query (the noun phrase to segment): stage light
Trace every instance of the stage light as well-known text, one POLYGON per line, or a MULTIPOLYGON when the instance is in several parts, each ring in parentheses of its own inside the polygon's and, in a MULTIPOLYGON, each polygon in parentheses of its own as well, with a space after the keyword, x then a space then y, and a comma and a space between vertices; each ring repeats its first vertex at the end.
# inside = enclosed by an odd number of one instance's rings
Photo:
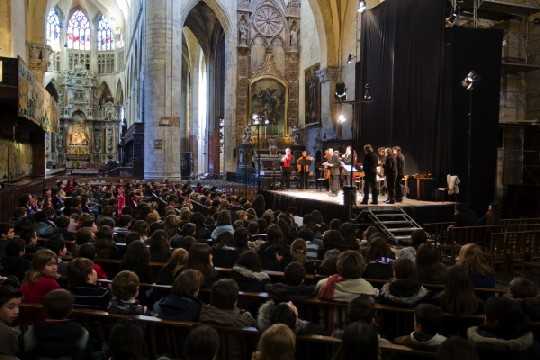
POLYGON ((479 75, 473 70, 468 72, 466 77, 462 82, 462 86, 468 91, 474 91, 480 80, 479 75))
POLYGON ((335 88, 335 95, 338 101, 342 101, 345 99, 346 99, 347 94, 347 90, 346 86, 344 82, 337 82, 335 88))
POLYGON ((338 121, 340 124, 344 124, 347 120, 347 119, 344 114, 340 114, 338 117, 338 121))
POLYGON ((371 96, 370 85, 371 84, 367 83, 364 85, 364 89, 363 100, 366 102, 371 102, 373 99, 372 94, 371 96))
POLYGON ((359 13, 363 13, 367 8, 366 3, 364 0, 361 0, 359 3, 358 11, 359 13))
POLYGON ((270 123, 270 120, 268 119, 267 118, 264 122, 264 123, 267 127, 270 123))
POLYGON ((350 64, 352 63, 354 58, 356 57, 351 54, 348 55, 347 63, 350 64))

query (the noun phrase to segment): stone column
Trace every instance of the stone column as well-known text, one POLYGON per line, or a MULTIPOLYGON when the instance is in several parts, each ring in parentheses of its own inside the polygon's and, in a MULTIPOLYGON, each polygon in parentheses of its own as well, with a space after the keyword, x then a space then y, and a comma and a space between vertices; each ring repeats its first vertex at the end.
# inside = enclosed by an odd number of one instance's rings
POLYGON ((180 113, 181 105, 182 25, 178 1, 172 0, 154 0, 145 2, 145 53, 146 65, 144 69, 144 97, 143 101, 144 113, 144 179, 180 179, 181 175, 180 113))
POLYGON ((338 67, 328 67, 320 70, 317 74, 319 77, 321 84, 321 121, 322 132, 325 136, 326 139, 333 139, 336 135, 336 116, 335 86, 338 76, 338 67))

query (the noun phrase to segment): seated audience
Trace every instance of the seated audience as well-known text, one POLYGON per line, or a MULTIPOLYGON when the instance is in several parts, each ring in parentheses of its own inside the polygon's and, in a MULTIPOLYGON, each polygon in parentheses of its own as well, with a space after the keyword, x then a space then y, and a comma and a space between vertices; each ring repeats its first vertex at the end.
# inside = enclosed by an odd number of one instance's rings
POLYGON ((436 351, 440 345, 446 341, 446 337, 438 333, 440 324, 443 317, 443 312, 439 307, 428 304, 420 304, 415 308, 414 325, 414 330, 411 334, 400 337, 394 340, 395 343, 407 346, 417 350, 432 351, 436 351))
POLYGON ((202 303, 197 297, 202 283, 203 276, 198 270, 188 270, 181 271, 179 276, 175 280, 173 286, 169 295, 161 299, 155 303, 153 308, 155 315, 166 320, 185 321, 198 321, 202 303))
POLYGON ((291 262, 286 266, 284 273, 284 283, 279 282, 275 283, 267 284, 265 290, 269 292, 272 298, 275 302, 302 300, 312 297, 315 293, 315 287, 312 285, 308 285, 304 284, 306 272, 301 263, 295 262, 291 262))
POLYGON ((95 246, 91 243, 86 243, 79 246, 79 257, 86 258, 92 261, 93 263, 93 269, 96 271, 98 279, 108 279, 108 275, 107 274, 100 265, 95 262, 94 261, 94 260, 96 256, 95 246))
POLYGON ((528 316, 530 320, 536 322, 540 321, 540 297, 538 293, 538 288, 535 283, 528 279, 519 277, 514 279, 510 283, 510 294, 512 298, 520 304, 524 313, 528 316))
POLYGON ((426 289, 419 283, 415 263, 408 259, 400 258, 393 263, 394 279, 384 285, 380 291, 379 298, 381 302, 399 306, 414 306, 425 299, 429 295, 429 291, 426 289))
POLYGON ((111 295, 109 289, 97 285, 98 276, 93 267, 94 263, 90 260, 85 258, 74 258, 69 264, 66 271, 69 288, 74 297, 74 306, 101 309, 106 309, 109 303, 111 295))
POLYGON ((471 342, 461 337, 453 336, 440 345, 437 356, 437 360, 478 360, 478 356, 477 351, 475 345, 471 342))
POLYGON ((44 298, 43 303, 46 317, 45 320, 36 322, 28 328, 24 335, 24 349, 27 356, 31 358, 42 359, 53 359, 64 358, 77 360, 85 358, 85 353, 89 339, 89 334, 87 330, 78 323, 68 319, 72 311, 73 305, 73 297, 69 291, 62 289, 51 290, 44 298))
POLYGON ((42 249, 35 253, 32 260, 32 269, 28 271, 21 287, 21 291, 23 295, 23 301, 26 303, 39 304, 50 291, 60 288, 60 286, 57 280, 59 277, 57 270, 57 257, 55 253, 47 249, 42 249))
POLYGON ((168 261, 171 253, 170 248, 166 234, 165 230, 155 230, 152 234, 149 240, 150 250, 149 248, 150 254, 150 260, 156 262, 164 262, 168 261))
POLYGON ((359 355, 362 354, 362 360, 379 360, 379 342, 377 332, 373 326, 362 322, 355 322, 346 327, 343 333, 342 342, 340 347, 333 359, 336 360, 357 360, 359 355))
POLYGON ((113 234, 113 227, 106 225, 104 225, 99 228, 99 230, 96 234, 96 238, 95 242, 96 252, 98 258, 107 259, 116 259, 118 251, 114 241, 113 234))
POLYGON ((482 303, 480 299, 478 299, 475 293, 472 282, 467 271, 463 266, 455 265, 448 270, 445 288, 434 300, 434 302, 440 305, 444 312, 457 315, 470 315, 479 313, 481 310, 482 303))
POLYGON ((368 263, 364 273, 364 277, 372 279, 390 279, 393 274, 392 261, 393 263, 395 257, 386 240, 382 235, 377 235, 369 244, 367 255, 368 263))
POLYGON ((459 252, 457 260, 457 264, 464 266, 468 272, 474 287, 477 288, 494 288, 496 284, 495 273, 488 260, 486 255, 479 245, 472 243, 470 243, 462 246, 459 252))
POLYGON ((221 233, 227 232, 234 235, 234 228, 232 225, 232 223, 230 211, 226 210, 222 210, 216 214, 216 226, 214 230, 211 234, 211 238, 216 241, 218 237, 221 233))
POLYGON ((257 253, 253 251, 246 251, 240 255, 233 268, 232 278, 236 280, 241 291, 252 292, 261 292, 265 290, 265 286, 270 282, 270 277, 267 273, 263 272, 261 262, 257 253))
POLYGON ((137 299, 139 292, 140 281, 136 273, 128 270, 123 270, 116 275, 112 282, 111 291, 112 289, 112 298, 109 305, 108 310, 111 313, 131 315, 141 315, 145 313, 145 307, 139 304, 137 299))
POLYGON ((235 238, 237 231, 235 231, 235 236, 229 232, 225 232, 219 235, 216 240, 217 244, 214 246, 213 255, 213 261, 215 266, 219 267, 228 268, 232 268, 239 257, 239 253, 236 247, 235 238))
POLYGON ((237 307, 238 294, 239 290, 238 285, 233 279, 219 279, 212 286, 209 305, 203 305, 201 310, 200 317, 201 322, 219 326, 227 326, 241 328, 255 325, 255 321, 250 313, 237 307))
POLYGON ((291 243, 290 248, 291 261, 295 261, 303 265, 306 261, 307 245, 305 240, 301 238, 298 238, 291 243))
POLYGON ((504 297, 491 297, 486 301, 485 308, 485 317, 484 324, 478 326, 474 326, 468 329, 467 334, 469 340, 476 344, 481 359, 503 358, 510 359, 536 359, 540 357, 537 344, 535 343, 533 334, 529 328, 527 319, 520 306, 514 300, 504 297))
POLYGON ((159 272, 158 283, 164 285, 169 285, 173 284, 175 280, 185 267, 186 268, 188 263, 189 255, 188 251, 182 248, 176 248, 172 253, 168 261, 159 272))
POLYGON ((447 273, 447 267, 441 263, 440 250, 428 243, 424 243, 418 247, 416 254, 416 262, 418 274, 418 278, 421 283, 430 284, 445 284, 447 273))
POLYGON ((350 250, 342 253, 338 256, 337 263, 337 273, 325 279, 320 280, 316 286, 319 298, 327 300, 345 301, 349 301, 361 294, 377 296, 378 292, 369 282, 361 278, 365 268, 366 264, 361 254, 355 251, 350 250))
POLYGON ((128 270, 132 271, 136 273, 141 282, 146 283, 152 283, 153 281, 152 273, 150 265, 150 254, 144 243, 141 241, 134 241, 127 246, 126 252, 121 263, 121 269, 128 270))
POLYGON ((6 276, 13 276, 17 278, 19 282, 22 282, 24 278, 26 273, 31 267, 31 263, 25 256, 25 245, 24 240, 20 239, 14 239, 7 241, 5 248, 5 257, 1 260, 0 267, 1 268, 0 273, 6 276))
POLYGON ((203 288, 210 288, 217 279, 218 275, 214 267, 213 261, 213 257, 210 246, 206 244, 202 243, 194 243, 189 251, 189 257, 188 264, 187 268, 200 271, 204 275, 203 288))
POLYGON ((0 340, 0 358, 12 360, 15 359, 19 351, 19 339, 20 333, 18 329, 13 326, 19 315, 19 308, 22 298, 21 292, 7 280, 0 280, 0 340))
POLYGON ((143 360, 147 359, 146 354, 146 346, 145 335, 143 329, 132 322, 126 321, 115 324, 112 328, 109 336, 107 350, 108 360, 143 360))
POLYGON ((281 324, 276 324, 271 326, 261 335, 258 346, 258 351, 254 353, 252 359, 255 360, 295 360, 296 344, 296 336, 287 325, 281 324))
POLYGON ((216 330, 209 326, 205 325, 198 325, 190 331, 184 343, 184 354, 185 360, 215 360, 219 351, 220 343, 220 339, 216 330))

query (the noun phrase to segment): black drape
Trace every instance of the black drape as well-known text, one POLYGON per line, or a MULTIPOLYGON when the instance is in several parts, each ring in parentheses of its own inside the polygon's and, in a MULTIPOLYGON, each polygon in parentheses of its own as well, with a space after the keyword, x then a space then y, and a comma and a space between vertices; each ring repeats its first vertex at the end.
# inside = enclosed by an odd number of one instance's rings
POLYGON ((371 143, 374 147, 397 145, 401 146, 407 158, 406 172, 429 171, 438 174, 448 167, 448 131, 439 113, 443 78, 441 70, 444 62, 444 21, 446 2, 442 0, 389 0, 376 8, 363 13, 361 30, 362 41, 361 60, 357 67, 357 98, 361 98, 364 84, 368 83, 374 101, 368 104, 361 104, 357 107, 354 136, 357 149, 366 143, 371 143))

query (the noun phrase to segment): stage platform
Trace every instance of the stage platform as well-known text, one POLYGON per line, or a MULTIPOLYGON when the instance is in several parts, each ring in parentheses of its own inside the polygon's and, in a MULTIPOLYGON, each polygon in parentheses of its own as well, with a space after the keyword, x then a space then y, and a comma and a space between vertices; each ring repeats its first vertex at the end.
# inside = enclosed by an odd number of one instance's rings
MULTIPOLYGON (((347 213, 343 203, 343 193, 341 192, 336 196, 332 196, 329 192, 322 190, 301 190, 291 189, 289 190, 269 190, 265 192, 265 198, 267 202, 273 209, 286 210, 290 208, 294 208, 296 213, 303 215, 317 209, 321 211, 327 220, 334 218, 346 219, 347 213)), ((401 207, 418 222, 422 224, 444 222, 450 221, 453 217, 455 202, 439 202, 418 200, 405 198, 402 203, 390 204, 385 204, 386 196, 380 196, 378 205, 360 205, 362 195, 358 192, 357 197, 357 203, 354 209, 354 214, 359 214, 363 209, 374 208, 382 208, 401 207)))

